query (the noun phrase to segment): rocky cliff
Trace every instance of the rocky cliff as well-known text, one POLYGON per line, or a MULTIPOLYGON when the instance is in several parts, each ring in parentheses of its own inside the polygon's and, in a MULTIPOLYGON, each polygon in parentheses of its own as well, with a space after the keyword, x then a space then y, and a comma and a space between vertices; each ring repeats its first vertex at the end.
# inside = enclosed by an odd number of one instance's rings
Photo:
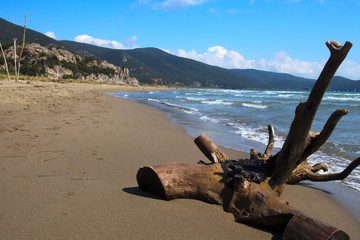
MULTIPOLYGON (((63 79, 70 78, 93 81, 108 83, 138 85, 139 83, 137 79, 129 75, 129 70, 124 67, 118 67, 104 60, 98 59, 91 57, 82 57, 62 48, 50 45, 45 46, 35 43, 30 43, 25 45, 22 56, 20 70, 22 74, 33 76, 45 76, 56 79, 63 79)), ((5 51, 5 53, 10 70, 14 67, 14 46, 9 46, 5 51)), ((18 45, 16 50, 18 59, 21 45, 18 45)), ((4 63, 0 67, 1 70, 5 70, 4 63)))

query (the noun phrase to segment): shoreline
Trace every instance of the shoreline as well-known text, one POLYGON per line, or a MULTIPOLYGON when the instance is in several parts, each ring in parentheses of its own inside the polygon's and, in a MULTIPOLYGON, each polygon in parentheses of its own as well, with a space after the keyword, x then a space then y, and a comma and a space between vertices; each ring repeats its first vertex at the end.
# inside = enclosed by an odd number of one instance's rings
MULTIPOLYGON (((4 81, 0 83, 0 174, 0 189, 2 193, 0 200, 0 230, 3 239, 119 239, 221 239, 238 237, 258 239, 270 239, 275 236, 271 233, 235 222, 232 214, 224 212, 220 206, 208 204, 197 200, 181 199, 165 201, 138 189, 136 181, 136 172, 141 166, 167 162, 196 162, 205 158, 193 142, 193 138, 181 127, 170 122, 165 113, 129 100, 114 97, 106 93, 118 91, 127 91, 152 90, 128 87, 95 85, 42 83, 34 82, 30 84, 9 84, 4 81)), ((325 192, 296 185, 286 187, 284 196, 293 206, 346 232, 353 239, 360 235, 359 221, 325 192)), ((225 149, 226 153, 232 158, 241 157, 239 152, 225 149)))

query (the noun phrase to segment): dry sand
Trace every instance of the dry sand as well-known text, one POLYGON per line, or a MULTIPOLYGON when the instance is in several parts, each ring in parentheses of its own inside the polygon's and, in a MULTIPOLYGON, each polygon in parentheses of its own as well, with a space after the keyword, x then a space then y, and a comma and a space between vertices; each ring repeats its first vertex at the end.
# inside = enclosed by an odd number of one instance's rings
MULTIPOLYGON (((224 212, 220 206, 208 204, 200 201, 186 199, 167 201, 159 199, 151 194, 141 192, 137 187, 136 173, 140 166, 166 162, 196 162, 204 158, 193 142, 193 138, 186 134, 181 127, 171 124, 164 114, 148 107, 108 95, 105 92, 138 91, 145 89, 127 87, 79 84, 62 84, 34 82, 30 84, 22 83, 16 84, 0 80, 0 239, 252 239, 273 239, 274 234, 235 222, 232 214, 224 212)), ((360 224, 349 212, 325 192, 301 186, 287 186, 284 196, 292 205, 309 214, 338 227, 348 233, 352 239, 360 239, 360 224)), ((239 158, 241 153, 233 151, 228 155, 239 158)))

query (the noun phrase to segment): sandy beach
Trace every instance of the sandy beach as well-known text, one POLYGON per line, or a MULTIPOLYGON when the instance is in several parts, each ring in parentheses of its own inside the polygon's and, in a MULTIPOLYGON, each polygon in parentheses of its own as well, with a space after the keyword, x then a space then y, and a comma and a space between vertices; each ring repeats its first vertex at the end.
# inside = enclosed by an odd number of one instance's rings
MULTIPOLYGON (((164 113, 126 99, 117 98, 106 94, 110 92, 143 91, 148 89, 122 86, 104 85, 47 83, 35 82, 29 83, 17 83, 0 80, 0 239, 261 239, 277 239, 272 233, 235 222, 232 214, 224 212, 221 206, 208 204, 200 201, 185 199, 164 201, 151 194, 142 192, 137 188, 136 173, 141 166, 167 162, 195 162, 206 159, 195 145, 191 136, 187 135, 182 127, 172 124, 164 113)), ((314 217, 331 224, 348 233, 352 239, 360 239, 360 220, 326 191, 311 187, 296 185, 287 186, 283 196, 290 204, 314 217)), ((248 157, 247 153, 242 153, 225 149, 226 153, 232 158, 248 157)))

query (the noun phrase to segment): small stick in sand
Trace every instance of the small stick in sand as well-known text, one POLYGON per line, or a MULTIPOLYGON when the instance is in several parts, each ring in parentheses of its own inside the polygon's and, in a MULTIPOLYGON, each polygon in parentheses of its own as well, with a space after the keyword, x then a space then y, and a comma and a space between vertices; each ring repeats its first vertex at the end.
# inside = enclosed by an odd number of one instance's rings
POLYGON ((17 77, 19 77, 20 71, 20 63, 22 56, 23 48, 24 50, 25 40, 26 26, 27 14, 25 14, 25 20, 24 27, 23 38, 22 45, 19 56, 18 62, 18 66, 17 77))
POLYGON ((14 65, 15 71, 16 82, 18 82, 17 69, 16 64, 17 66, 16 55, 16 43, 17 39, 15 38, 13 39, 14 43, 14 63, 15 67, 14 65))
POLYGON ((8 79, 10 82, 10 76, 8 68, 7 60, 1 44, 1 43, 0 41, 0 46, 4 60, 5 64, 5 68, 7 73, 8 79))

